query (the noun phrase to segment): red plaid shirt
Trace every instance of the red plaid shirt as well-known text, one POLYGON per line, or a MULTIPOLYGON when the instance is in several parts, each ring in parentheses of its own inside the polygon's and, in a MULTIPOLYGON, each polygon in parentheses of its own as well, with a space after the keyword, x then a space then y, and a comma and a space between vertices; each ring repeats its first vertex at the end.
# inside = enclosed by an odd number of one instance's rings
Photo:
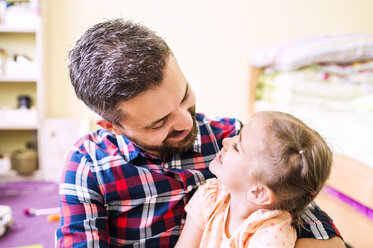
POLYGON ((223 138, 236 135, 241 128, 241 123, 235 119, 224 118, 217 120, 211 120, 200 114, 196 115, 199 131, 192 150, 183 154, 170 155, 163 158, 159 158, 142 151, 124 136, 117 136, 106 130, 101 129, 82 138, 75 144, 68 157, 60 187, 60 202, 62 214, 61 226, 57 231, 57 247, 106 247, 110 246, 133 247, 171 247, 175 245, 179 235, 185 215, 184 208, 187 201, 198 186, 213 175, 208 169, 209 162, 213 159, 220 150, 223 138))

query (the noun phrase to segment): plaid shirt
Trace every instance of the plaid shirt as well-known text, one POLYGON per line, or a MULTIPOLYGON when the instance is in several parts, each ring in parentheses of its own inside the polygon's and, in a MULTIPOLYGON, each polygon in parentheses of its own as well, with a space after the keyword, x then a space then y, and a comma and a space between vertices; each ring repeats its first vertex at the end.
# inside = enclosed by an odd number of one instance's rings
MULTIPOLYGON (((213 175, 208 169, 209 164, 220 150, 223 138, 234 136, 241 130, 241 123, 235 119, 222 118, 214 120, 209 119, 201 114, 197 114, 198 134, 192 150, 183 154, 174 154, 161 158, 153 156, 139 149, 129 140, 124 136, 117 136, 106 130, 101 129, 82 138, 77 142, 71 151, 64 169, 64 174, 60 187, 61 227, 56 231, 58 247, 173 247, 177 240, 185 219, 184 206, 198 186, 213 175)), ((333 227, 332 231, 325 234, 322 238, 335 236, 333 227)), ((329 222, 318 225, 318 230, 326 224, 327 228, 333 224, 329 222)))

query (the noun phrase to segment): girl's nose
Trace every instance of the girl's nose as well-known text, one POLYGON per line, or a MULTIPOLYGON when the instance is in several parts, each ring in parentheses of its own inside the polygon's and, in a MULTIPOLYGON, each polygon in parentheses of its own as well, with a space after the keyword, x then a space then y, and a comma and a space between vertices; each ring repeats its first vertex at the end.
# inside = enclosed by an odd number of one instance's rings
POLYGON ((224 150, 226 151, 230 146, 232 142, 233 138, 231 137, 226 137, 228 138, 224 138, 222 142, 223 146, 223 150, 224 150))

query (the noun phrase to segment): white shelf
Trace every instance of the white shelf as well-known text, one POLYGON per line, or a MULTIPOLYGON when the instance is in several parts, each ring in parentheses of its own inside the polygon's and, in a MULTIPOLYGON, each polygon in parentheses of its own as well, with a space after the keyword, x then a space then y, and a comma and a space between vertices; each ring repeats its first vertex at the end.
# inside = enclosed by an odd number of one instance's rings
POLYGON ((19 124, 19 122, 14 122, 14 124, 7 123, 5 124, 0 123, 0 130, 36 130, 38 129, 38 125, 36 124, 19 124))
POLYGON ((39 28, 33 27, 24 27, 10 26, 0 25, 0 33, 36 33, 38 29, 39 28))
POLYGON ((30 130, 37 129, 38 127, 38 114, 36 110, 17 109, 11 110, 1 110, 0 108, 0 129, 11 130, 30 130))
POLYGON ((0 82, 36 82, 37 80, 37 78, 35 77, 21 77, 5 76, 0 76, 0 82))

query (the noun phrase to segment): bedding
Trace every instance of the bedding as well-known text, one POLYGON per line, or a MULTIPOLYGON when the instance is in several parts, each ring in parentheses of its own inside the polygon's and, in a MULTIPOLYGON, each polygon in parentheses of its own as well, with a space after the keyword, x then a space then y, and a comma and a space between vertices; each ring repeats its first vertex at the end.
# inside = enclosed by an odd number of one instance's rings
POLYGON ((359 160, 368 165, 373 167, 373 153, 367 151, 361 147, 370 147, 373 139, 373 69, 357 71, 346 75, 339 74, 326 70, 329 68, 320 65, 289 72, 272 72, 268 71, 259 77, 256 93, 256 110, 274 109, 290 113, 301 119, 320 133, 330 144, 334 152, 359 160))
POLYGON ((251 57, 251 65, 258 67, 271 67, 280 71, 289 71, 313 64, 326 62, 331 63, 341 63, 352 62, 372 58, 373 56, 373 34, 348 33, 344 34, 334 34, 295 39, 278 43, 261 49, 254 53, 251 57))

